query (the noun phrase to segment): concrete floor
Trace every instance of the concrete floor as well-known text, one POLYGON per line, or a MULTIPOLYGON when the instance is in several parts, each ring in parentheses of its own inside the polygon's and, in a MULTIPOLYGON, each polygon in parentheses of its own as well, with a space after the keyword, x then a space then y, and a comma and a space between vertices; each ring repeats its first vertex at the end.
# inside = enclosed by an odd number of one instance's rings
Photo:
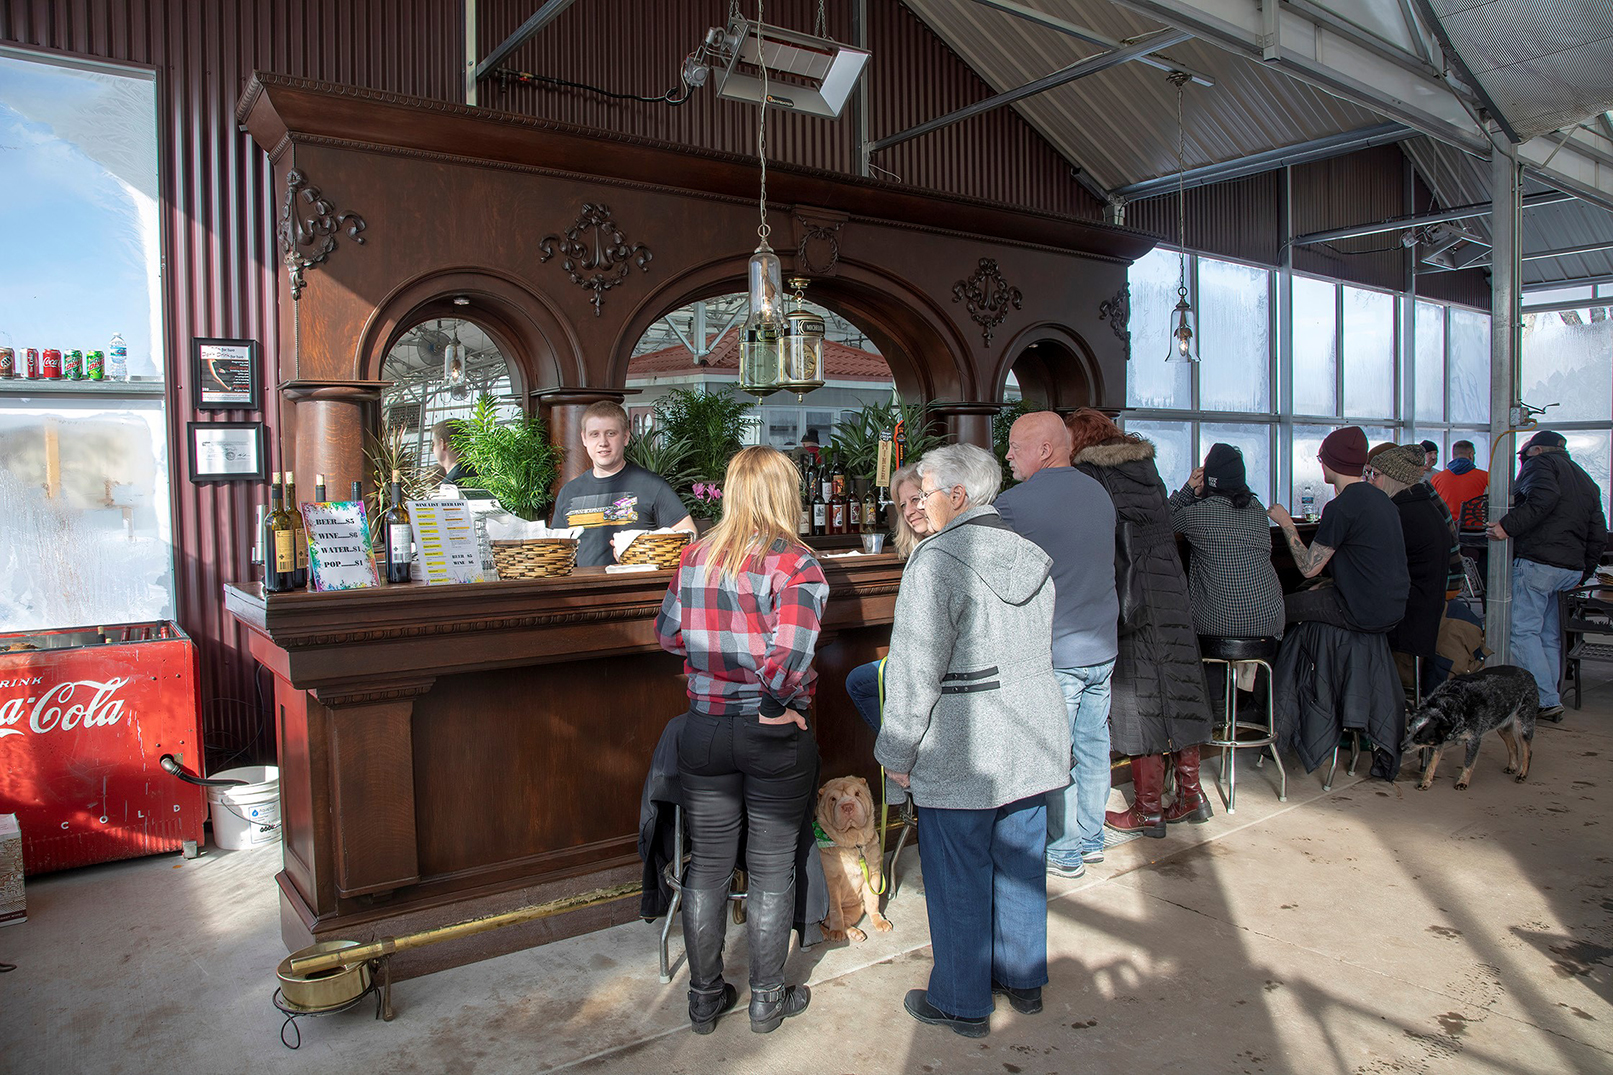
MULTIPOLYGON (((973 1042, 913 1021, 900 1010, 903 992, 925 983, 929 965, 922 880, 913 857, 888 912, 897 930, 862 943, 793 953, 791 977, 814 985, 812 1009, 768 1037, 751 1035, 742 1009, 703 1039, 686 1031, 684 975, 668 987, 657 983, 654 925, 635 923, 400 984, 395 991, 396 1022, 374 1022, 371 1008, 303 1022, 300 1052, 280 1045, 281 1016, 269 1004, 281 948, 274 883, 279 849, 144 859, 30 880, 28 923, 0 930, 0 959, 19 968, 0 976, 0 1073, 261 1073, 355 1070, 489 1075, 561 1069, 583 1072, 1041 1073, 1086 1071, 1350 1073, 1613 1072, 1613 683, 1601 680, 1565 724, 1541 726, 1530 782, 1519 786, 1500 772, 1506 754, 1497 738, 1485 744, 1470 792, 1456 793, 1450 755, 1433 790, 1344 777, 1323 794, 1319 775, 1290 774, 1288 803, 1276 802, 1273 770, 1241 769, 1238 813, 1118 847, 1077 882, 1053 882, 1049 910, 1051 980, 1045 1013, 1025 1018, 1001 1004, 988 1039, 973 1042)), ((744 983, 743 930, 731 931, 730 962, 744 983)))

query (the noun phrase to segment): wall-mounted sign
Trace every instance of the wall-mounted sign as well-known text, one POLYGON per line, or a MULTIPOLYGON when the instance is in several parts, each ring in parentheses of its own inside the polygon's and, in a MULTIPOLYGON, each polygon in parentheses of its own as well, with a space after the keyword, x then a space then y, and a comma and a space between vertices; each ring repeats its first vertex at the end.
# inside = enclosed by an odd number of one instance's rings
POLYGON ((187 423, 191 480, 195 482, 261 480, 266 477, 264 466, 264 432, 262 423, 211 422, 207 423, 187 423))
POLYGON ((305 503, 300 505, 308 540, 310 588, 316 591, 341 590, 378 586, 379 578, 363 501, 343 501, 339 502, 305 503))
POLYGON ((193 338, 191 371, 193 407, 203 410, 259 410, 259 377, 256 340, 193 338))

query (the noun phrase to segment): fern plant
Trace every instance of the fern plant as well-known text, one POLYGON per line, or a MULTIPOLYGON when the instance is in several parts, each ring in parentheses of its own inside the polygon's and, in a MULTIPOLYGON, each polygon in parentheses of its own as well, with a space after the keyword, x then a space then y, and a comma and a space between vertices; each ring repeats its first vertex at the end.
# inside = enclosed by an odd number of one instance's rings
POLYGON ((692 485, 697 477, 690 463, 692 448, 687 438, 672 435, 667 429, 656 427, 631 439, 625 453, 628 462, 658 475, 676 490, 692 485))
POLYGON ((673 452, 680 445, 687 448, 676 476, 657 470, 673 486, 694 518, 714 518, 720 515, 720 500, 695 492, 694 485, 718 486, 726 473, 728 461, 744 447, 746 435, 759 420, 752 412, 754 406, 731 392, 709 392, 686 389, 673 389, 654 404, 656 433, 662 450, 673 452))
POLYGON ((460 432, 453 439, 460 456, 477 474, 476 484, 492 493, 505 510, 526 520, 540 519, 553 501, 551 490, 558 477, 565 453, 550 441, 545 421, 535 413, 504 421, 492 396, 481 395, 460 432))
POLYGON ((868 405, 838 423, 831 437, 830 449, 845 467, 850 477, 873 480, 877 475, 879 439, 894 433, 898 421, 903 424, 905 443, 903 450, 903 462, 915 462, 931 449, 947 442, 947 436, 937 432, 928 405, 891 400, 885 403, 868 405))
POLYGON ((390 426, 379 435, 371 435, 366 446, 366 456, 369 464, 370 490, 365 506, 372 533, 378 544, 382 539, 376 524, 385 508, 392 472, 399 474, 404 500, 424 499, 432 496, 439 482, 441 472, 434 462, 429 466, 422 463, 418 452, 402 426, 390 426))

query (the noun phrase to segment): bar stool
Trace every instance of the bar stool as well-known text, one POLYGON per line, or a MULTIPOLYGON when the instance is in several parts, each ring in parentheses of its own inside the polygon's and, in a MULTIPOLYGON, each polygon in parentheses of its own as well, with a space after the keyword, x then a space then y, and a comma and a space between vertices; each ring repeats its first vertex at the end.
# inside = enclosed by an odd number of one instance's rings
POLYGON ((1223 748, 1222 767, 1224 804, 1228 815, 1235 813, 1236 775, 1236 749, 1256 748, 1261 750, 1257 766, 1263 761, 1265 749, 1269 749, 1278 769, 1280 778, 1279 802, 1286 802, 1286 776, 1276 744, 1275 712, 1272 661, 1278 653, 1278 640, 1274 638, 1238 638, 1199 636, 1202 660, 1205 665, 1220 664, 1224 667, 1226 688, 1221 725, 1209 743, 1223 748), (1265 723, 1236 720, 1236 670, 1245 664, 1265 669, 1267 678, 1267 705, 1265 723), (1239 731, 1259 732, 1258 738, 1239 738, 1239 731))
MULTIPOLYGON (((659 955, 659 979, 662 984, 668 984, 673 980, 669 955, 669 937, 680 909, 683 890, 682 879, 689 855, 684 851, 683 811, 680 804, 674 804, 674 845, 678 854, 663 867, 663 876, 672 892, 660 936, 659 955)), ((736 869, 728 898, 734 905, 732 911, 734 924, 745 922, 745 901, 748 895, 744 881, 744 871, 736 869)))

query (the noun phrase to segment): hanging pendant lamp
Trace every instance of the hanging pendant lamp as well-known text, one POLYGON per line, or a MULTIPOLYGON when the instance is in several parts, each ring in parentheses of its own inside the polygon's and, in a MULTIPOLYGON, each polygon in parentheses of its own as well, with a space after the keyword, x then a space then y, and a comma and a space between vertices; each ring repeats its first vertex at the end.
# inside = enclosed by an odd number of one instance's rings
POLYGON ((1185 127, 1183 119, 1183 87, 1191 76, 1179 71, 1172 71, 1167 78, 1176 88, 1177 95, 1178 133, 1177 157, 1179 186, 1178 223, 1179 269, 1178 302, 1170 313, 1169 340, 1166 361, 1192 364, 1200 362, 1196 327, 1197 315, 1188 297, 1186 274, 1185 213, 1185 127))
MULTIPOLYGON (((760 219, 758 230, 759 243, 749 260, 748 271, 749 295, 749 315, 742 330, 740 348, 740 390, 761 398, 779 390, 781 342, 784 332, 782 305, 782 266, 779 258, 768 243, 770 228, 767 222, 766 173, 767 66, 761 64, 763 91, 758 107, 759 116, 757 142, 761 174, 759 203, 760 219)), ((762 1, 758 0, 757 33, 762 31, 762 1)), ((759 54, 763 43, 758 37, 759 54)))

